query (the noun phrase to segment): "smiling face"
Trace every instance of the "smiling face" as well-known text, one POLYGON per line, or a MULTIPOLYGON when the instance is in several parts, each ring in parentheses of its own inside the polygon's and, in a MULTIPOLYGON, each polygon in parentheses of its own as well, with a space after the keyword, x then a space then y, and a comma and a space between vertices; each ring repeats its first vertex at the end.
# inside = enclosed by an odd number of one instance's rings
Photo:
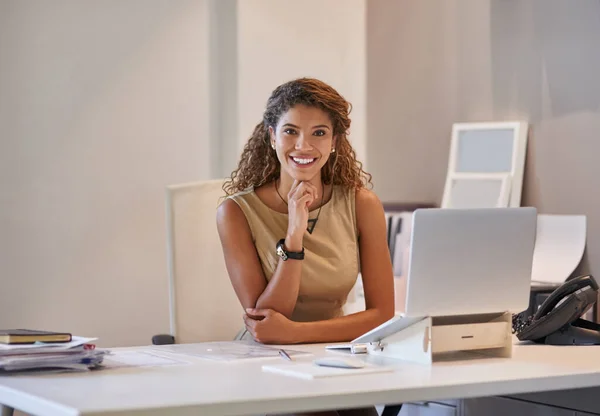
POLYGON ((281 166, 281 175, 287 174, 293 179, 303 181, 320 180, 321 169, 327 161, 331 152, 335 145, 335 138, 333 134, 333 126, 327 113, 318 108, 301 105, 296 105, 281 116, 275 129, 269 127, 271 145, 275 147, 281 166))

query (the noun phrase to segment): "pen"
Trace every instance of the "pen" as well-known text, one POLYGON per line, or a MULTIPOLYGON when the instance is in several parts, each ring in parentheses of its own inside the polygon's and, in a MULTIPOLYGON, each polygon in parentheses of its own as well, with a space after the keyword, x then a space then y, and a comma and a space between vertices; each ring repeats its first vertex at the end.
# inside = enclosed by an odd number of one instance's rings
POLYGON ((286 352, 282 349, 279 350, 279 355, 285 359, 289 361, 292 361, 292 359, 287 352, 286 352))

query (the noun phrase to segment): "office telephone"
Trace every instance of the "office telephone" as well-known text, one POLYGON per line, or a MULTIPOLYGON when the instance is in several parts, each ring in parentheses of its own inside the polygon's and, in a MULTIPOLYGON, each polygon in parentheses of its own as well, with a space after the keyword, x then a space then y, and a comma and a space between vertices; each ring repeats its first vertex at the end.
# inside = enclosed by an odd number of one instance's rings
POLYGON ((513 331, 519 340, 523 341, 527 340, 542 344, 555 345, 589 345, 600 344, 600 325, 581 318, 597 301, 599 287, 592 275, 583 275, 568 280, 550 294, 533 316, 523 321, 518 315, 513 316, 513 331))

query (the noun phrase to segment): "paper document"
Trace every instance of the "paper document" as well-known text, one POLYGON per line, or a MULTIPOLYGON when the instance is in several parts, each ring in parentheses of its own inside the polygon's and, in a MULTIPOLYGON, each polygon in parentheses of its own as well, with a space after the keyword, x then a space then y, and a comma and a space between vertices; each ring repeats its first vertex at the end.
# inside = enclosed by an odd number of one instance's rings
POLYGON ((27 353, 16 355, 5 355, 0 358, 0 370, 9 371, 32 370, 41 370, 47 368, 53 369, 58 368, 67 369, 87 369, 93 367, 102 363, 103 359, 107 352, 103 350, 79 350, 75 350, 50 352, 46 353, 27 353))
POLYGON ((561 284, 570 276, 577 267, 582 259, 586 243, 586 216, 580 215, 543 215, 539 214, 537 222, 537 233, 533 257, 532 276, 532 282, 537 283, 561 284))
POLYGON ((291 362, 287 363, 263 365, 261 370, 268 372, 307 379, 345 376, 370 374, 375 373, 392 372, 393 368, 389 366, 380 366, 369 364, 365 367, 352 369, 346 368, 340 368, 319 366, 311 362, 291 362))
POLYGON ((0 370, 5 372, 22 371, 45 371, 88 370, 101 364, 108 351, 96 349, 94 345, 87 345, 98 338, 88 338, 77 336, 72 336, 72 340, 68 342, 51 343, 37 342, 29 344, 0 344, 0 370))
MULTIPOLYGON (((268 347, 260 344, 250 343, 243 341, 225 341, 221 342, 210 342, 194 344, 179 344, 165 345, 154 347, 157 351, 162 351, 221 361, 230 361, 261 358, 276 358, 281 359, 279 352, 279 348, 273 347, 268 347)), ((311 355, 308 353, 284 348, 290 357, 305 355, 311 355)))
POLYGON ((132 367, 153 366, 164 366, 171 365, 192 364, 188 361, 184 361, 180 359, 169 358, 155 354, 151 351, 112 351, 110 355, 104 357, 103 367, 110 368, 132 367))
POLYGON ((402 212, 394 216, 397 222, 396 225, 397 228, 391 236, 392 240, 390 248, 392 255, 393 272, 395 276, 406 276, 408 271, 408 266, 412 228, 412 218, 413 214, 410 212, 402 212))

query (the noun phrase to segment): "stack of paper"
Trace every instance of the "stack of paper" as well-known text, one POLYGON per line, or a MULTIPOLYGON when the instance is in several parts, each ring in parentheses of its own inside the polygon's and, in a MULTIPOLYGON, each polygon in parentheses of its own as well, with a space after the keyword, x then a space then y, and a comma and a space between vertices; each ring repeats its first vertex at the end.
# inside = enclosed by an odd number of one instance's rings
POLYGON ((108 351, 102 350, 96 350, 94 345, 89 343, 96 338, 86 338, 73 336, 71 342, 59 343, 7 344, 9 345, 0 344, 0 371, 5 372, 40 370, 87 370, 101 364, 108 351))

